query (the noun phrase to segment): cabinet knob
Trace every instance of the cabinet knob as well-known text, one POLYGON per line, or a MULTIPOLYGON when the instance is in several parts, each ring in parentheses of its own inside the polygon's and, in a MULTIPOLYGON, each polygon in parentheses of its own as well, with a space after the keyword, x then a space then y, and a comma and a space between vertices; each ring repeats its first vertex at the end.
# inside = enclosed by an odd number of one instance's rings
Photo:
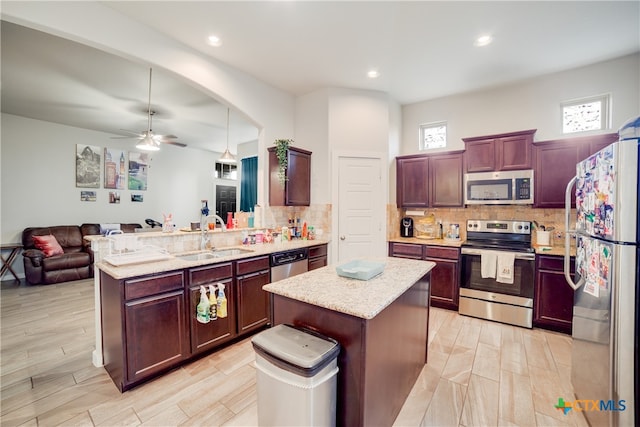
POLYGON ((340 240, 345 240, 346 237, 343 235, 341 237, 340 235, 340 240))

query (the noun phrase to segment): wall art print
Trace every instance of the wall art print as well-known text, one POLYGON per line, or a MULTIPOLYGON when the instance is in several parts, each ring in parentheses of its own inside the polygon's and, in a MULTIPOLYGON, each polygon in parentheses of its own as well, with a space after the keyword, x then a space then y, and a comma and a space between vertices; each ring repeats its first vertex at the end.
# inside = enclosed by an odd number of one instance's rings
POLYGON ((99 188, 100 184, 100 166, 101 160, 100 147, 81 144, 76 144, 76 187, 85 188, 99 188))
POLYGON ((128 189, 133 190, 147 190, 147 181, 149 162, 149 153, 129 152, 129 166, 128 189))
POLYGON ((81 191, 81 201, 86 201, 95 202, 96 200, 96 191, 81 191))
POLYGON ((120 202, 120 193, 118 192, 109 192, 109 203, 114 204, 119 204, 120 202))
POLYGON ((133 194, 132 192, 131 197, 131 202, 143 202, 143 194, 133 194))
POLYGON ((125 189, 126 179, 125 156, 125 151, 119 149, 105 148, 104 151, 104 188, 109 189, 125 189))

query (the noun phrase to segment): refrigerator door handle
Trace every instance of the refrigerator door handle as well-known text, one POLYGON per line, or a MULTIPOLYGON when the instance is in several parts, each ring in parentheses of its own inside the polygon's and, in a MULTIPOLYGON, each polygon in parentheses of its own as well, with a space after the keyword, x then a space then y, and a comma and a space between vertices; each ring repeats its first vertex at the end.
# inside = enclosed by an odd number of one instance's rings
POLYGON ((567 185, 565 192, 565 237, 564 270, 565 281, 575 290, 581 287, 584 284, 585 280, 582 276, 578 282, 579 283, 574 283, 570 273, 570 257, 571 235, 576 235, 577 230, 573 229, 570 229, 571 201, 571 190, 578 177, 574 176, 567 185))

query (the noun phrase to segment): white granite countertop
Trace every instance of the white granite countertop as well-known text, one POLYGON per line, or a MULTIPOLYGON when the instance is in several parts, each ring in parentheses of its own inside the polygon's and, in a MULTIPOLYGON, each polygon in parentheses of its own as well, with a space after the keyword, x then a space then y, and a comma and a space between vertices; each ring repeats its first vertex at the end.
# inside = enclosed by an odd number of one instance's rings
POLYGON ((389 257, 371 260, 386 263, 383 273, 367 281, 352 279, 338 276, 335 265, 331 265, 270 284, 263 286, 266 291, 300 301, 365 319, 372 319, 401 295, 435 266, 433 262, 400 258, 389 257))
POLYGON ((250 251, 238 255, 226 256, 194 261, 187 260, 176 257, 175 255, 180 255, 195 254, 208 251, 194 251, 172 254, 168 259, 151 262, 144 262, 135 264, 120 266, 115 266, 105 261, 96 263, 97 267, 111 276, 116 279, 122 279, 139 276, 212 264, 222 263, 240 259, 261 256, 293 249, 315 246, 329 243, 329 240, 294 240, 267 244, 243 245, 228 247, 220 247, 216 249, 223 250, 237 248, 250 251))
POLYGON ((457 247, 457 248, 461 247, 465 240, 441 239, 424 239, 413 237, 408 238, 398 237, 388 239, 389 242, 417 244, 434 246, 457 247))

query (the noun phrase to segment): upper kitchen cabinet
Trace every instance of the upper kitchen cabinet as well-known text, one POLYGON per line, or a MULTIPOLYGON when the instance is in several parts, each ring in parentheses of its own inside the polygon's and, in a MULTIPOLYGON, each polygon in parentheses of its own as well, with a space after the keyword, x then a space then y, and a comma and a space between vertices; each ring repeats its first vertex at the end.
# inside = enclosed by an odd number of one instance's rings
POLYGON ((414 155, 397 157, 397 206, 405 208, 454 207, 463 206, 463 151, 429 155, 414 155))
MULTIPOLYGON (((566 185, 576 174, 576 164, 608 145, 618 140, 618 134, 607 134, 538 142, 534 144, 533 151, 535 176, 534 183, 534 207, 541 208, 563 208, 566 185)), ((575 197, 572 195, 572 207, 575 207, 575 197)))
POLYGON ((287 168, 285 173, 286 179, 284 183, 280 182, 278 175, 279 166, 275 147, 268 148, 269 158, 269 204, 272 206, 310 206, 311 153, 313 152, 290 146, 287 151, 287 168))
POLYGON ((463 138, 465 145, 466 173, 478 172, 483 172, 517 170, 532 169, 532 150, 533 134, 537 131, 534 129, 524 131, 468 138, 463 138))
POLYGON ((400 207, 429 207, 429 157, 422 155, 420 156, 405 156, 396 158, 397 165, 397 205, 400 207))

